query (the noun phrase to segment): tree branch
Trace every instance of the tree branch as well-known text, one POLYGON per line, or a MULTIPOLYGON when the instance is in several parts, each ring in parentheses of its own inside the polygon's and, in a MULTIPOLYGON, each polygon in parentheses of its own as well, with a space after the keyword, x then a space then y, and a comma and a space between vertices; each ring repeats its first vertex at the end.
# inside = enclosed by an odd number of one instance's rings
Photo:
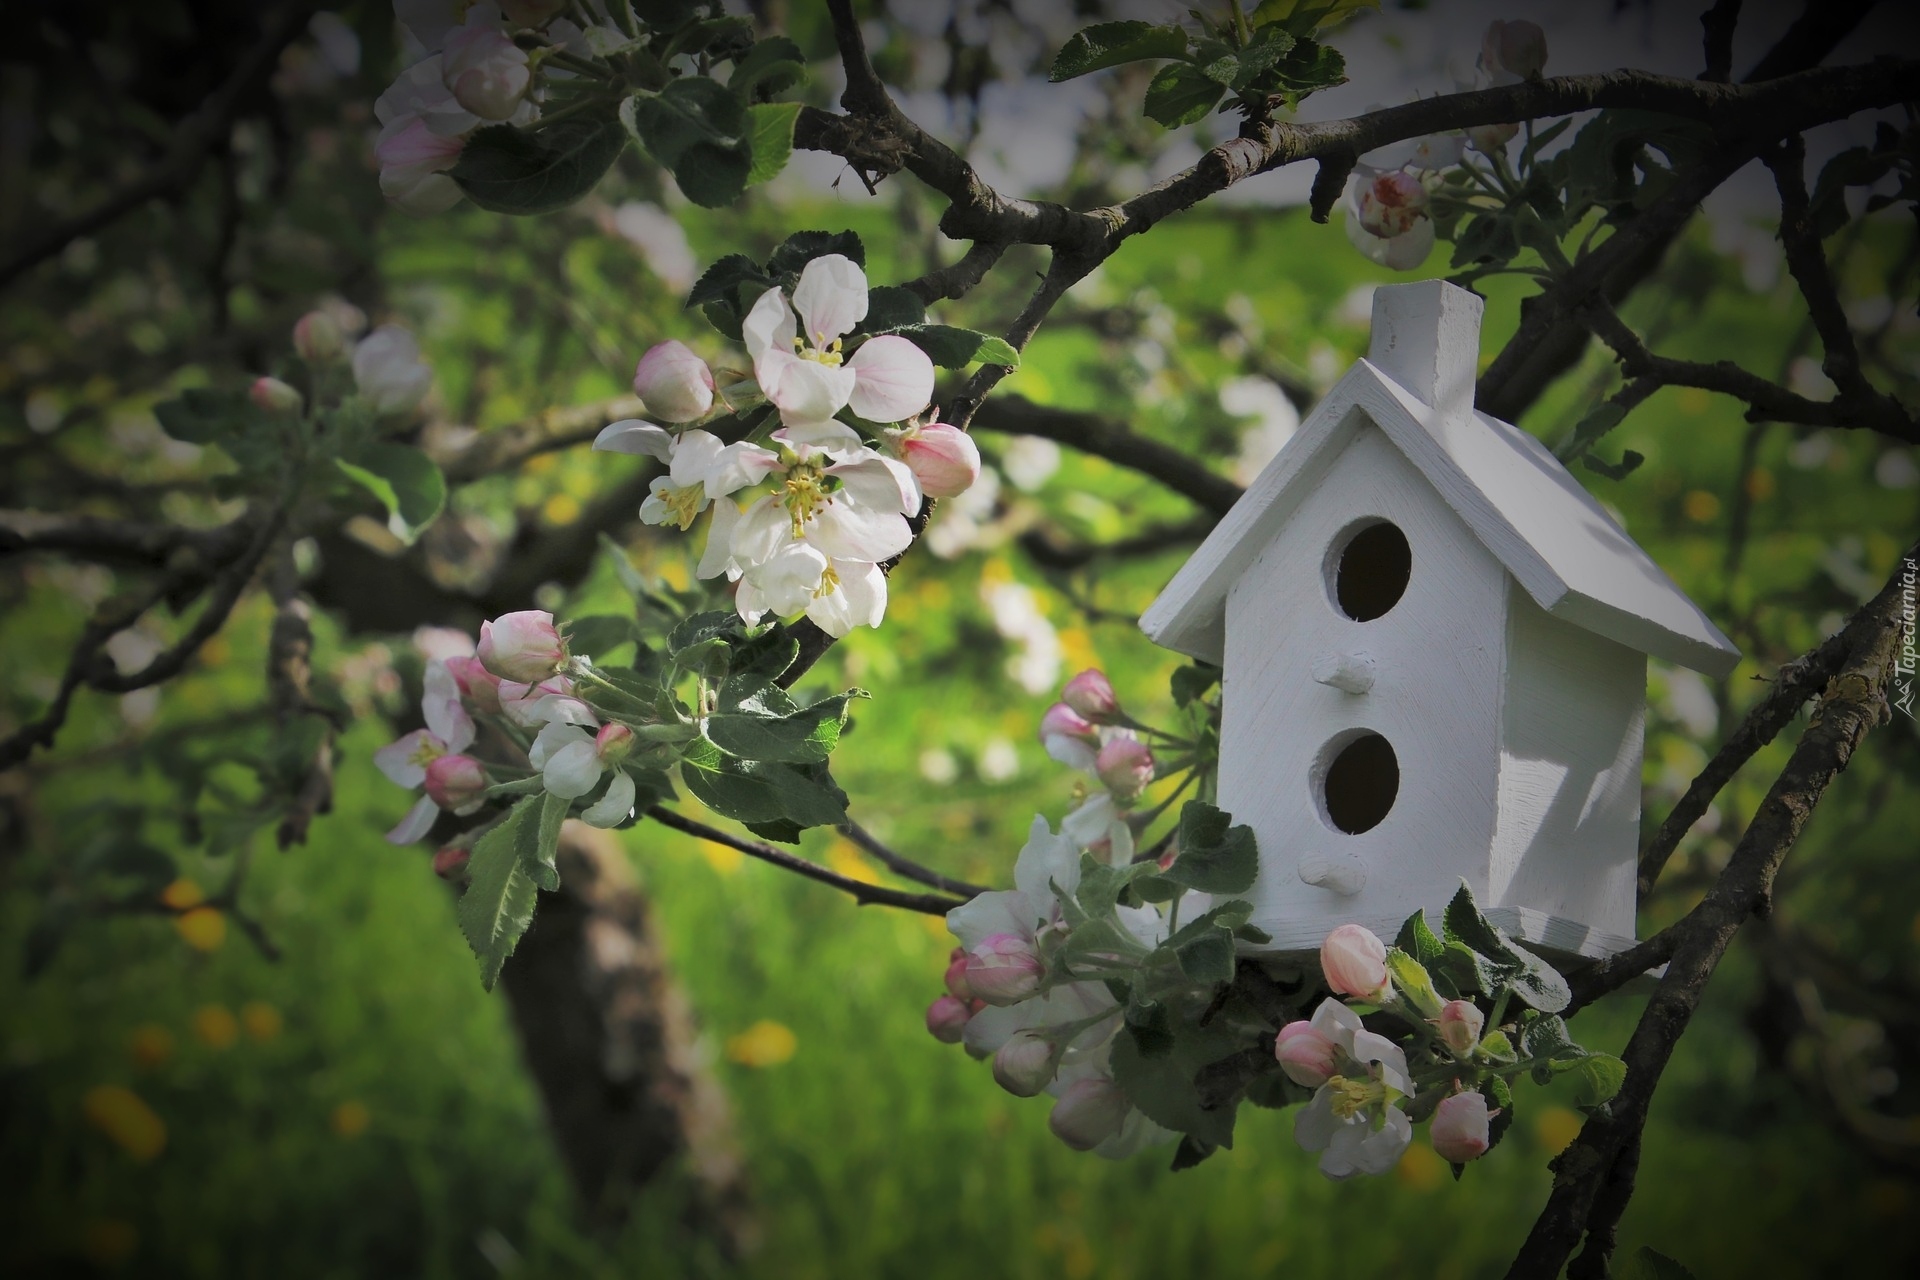
POLYGON ((1105 459, 1159 481, 1214 514, 1224 514, 1239 498, 1243 489, 1182 452, 1088 412, 1042 406, 1016 394, 1002 394, 980 405, 972 425, 981 431, 1039 436, 1105 459))
POLYGON ((552 409, 519 423, 480 433, 456 455, 443 461, 443 469, 450 484, 461 484, 518 467, 534 457, 591 442, 602 428, 615 421, 644 415, 645 407, 637 397, 626 396, 599 403, 552 409))
POLYGON ((904 878, 969 899, 990 890, 985 887, 946 876, 909 859, 893 850, 855 822, 850 821, 838 829, 858 847, 904 878))

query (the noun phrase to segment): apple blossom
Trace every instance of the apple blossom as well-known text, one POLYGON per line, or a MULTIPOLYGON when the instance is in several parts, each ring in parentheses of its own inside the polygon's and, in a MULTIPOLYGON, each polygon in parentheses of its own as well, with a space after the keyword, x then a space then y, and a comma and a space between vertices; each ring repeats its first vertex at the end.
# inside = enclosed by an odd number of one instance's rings
MULTIPOLYGON (((475 725, 461 703, 458 684, 444 662, 430 662, 423 673, 422 715, 427 727, 407 734, 375 752, 374 763, 391 782, 411 790, 427 784, 429 766, 438 759, 463 752, 474 741, 475 725)), ((431 793, 422 796, 385 838, 393 844, 409 844, 425 836, 438 817, 441 805, 431 793)))
POLYGON ((1032 1097, 1041 1093, 1054 1078, 1058 1068, 1062 1048, 1041 1032, 1033 1029, 1023 1029, 1012 1036, 995 1052, 992 1062, 992 1072, 995 1080, 1003 1089, 1017 1097, 1032 1097))
POLYGON ((961 1041, 971 1014, 966 1003, 950 995, 944 995, 932 1002, 926 1013, 926 1025, 929 1032, 942 1043, 955 1044, 961 1041))
POLYGON ((967 954, 965 948, 955 947, 950 954, 950 961, 943 978, 945 986, 950 995, 960 1000, 967 1001, 975 998, 966 980, 967 954))
POLYGON ((1486 1153, 1490 1145, 1490 1117, 1496 1113, 1489 1110, 1485 1097, 1477 1092, 1463 1092, 1449 1096, 1440 1103, 1431 1120, 1430 1140, 1435 1152, 1451 1163, 1459 1164, 1475 1160, 1486 1153))
POLYGON ((1133 832, 1113 794, 1105 789, 1090 795, 1079 805, 1062 818, 1061 833, 1070 837, 1077 846, 1109 864, 1122 864, 1131 860, 1134 852, 1133 832))
POLYGON ((1114 723, 1120 713, 1118 701, 1108 677, 1099 669, 1088 669, 1077 674, 1068 681, 1062 692, 1062 701, 1088 721, 1096 725, 1114 723))
POLYGON ((1440 1038, 1457 1057, 1466 1058, 1478 1043, 1484 1024, 1484 1015, 1473 1003, 1463 1000, 1452 1000, 1442 1007, 1437 1022, 1440 1038))
POLYGON ((478 760, 463 754, 447 754, 436 757, 426 764, 424 782, 426 793, 438 807, 460 814, 475 812, 483 801, 489 782, 484 768, 478 760))
MULTIPOLYGON (((620 735, 607 733, 608 726, 593 736, 580 726, 563 720, 550 720, 537 736, 528 754, 529 763, 540 771, 546 791, 565 799, 576 799, 589 793, 610 769, 613 775, 602 798, 580 813, 581 819, 590 825, 603 828, 617 826, 631 815, 637 791, 632 776, 617 766, 625 752, 620 735)), ((624 742, 632 741, 630 729, 624 742)))
POLYGON ((935 376, 931 359, 909 340, 892 334, 867 338, 849 360, 841 351, 847 334, 868 314, 868 287, 863 268, 841 254, 813 258, 802 271, 790 301, 779 287, 762 293, 742 324, 742 333, 760 388, 788 426, 803 426, 830 421, 845 407, 872 423, 897 423, 923 411, 931 400, 935 376))
POLYGON ((1540 77, 1548 56, 1545 33, 1537 23, 1522 19, 1491 22, 1484 36, 1480 58, 1480 67, 1496 86, 1540 77))
POLYGON ((1336 994, 1372 1001, 1380 999, 1390 988, 1384 943, 1370 931, 1358 924, 1346 924, 1337 927, 1328 934, 1320 949, 1321 966, 1330 987, 1336 994))
POLYGON ((977 446, 967 432, 947 424, 935 422, 924 425, 886 431, 889 448, 912 471, 924 495, 934 499, 952 498, 968 490, 979 477, 981 461, 977 446))
POLYGON ((710 411, 714 398, 714 378, 706 362, 686 345, 677 341, 664 341, 650 348, 637 364, 632 383, 634 391, 645 404, 649 414, 666 422, 683 423, 699 419, 710 411))
POLYGON ((505 614, 482 623, 476 656, 488 671, 504 680, 528 683, 538 682, 557 671, 566 658, 566 650, 550 613, 538 609, 505 614))
POLYGON ((595 736, 595 750, 600 760, 609 767, 617 765, 624 761, 632 752, 636 736, 629 726, 613 721, 601 727, 595 736))
POLYGON ((1339 1043, 1316 1029, 1309 1021, 1300 1020, 1283 1025, 1277 1037, 1275 1047, 1276 1058, 1285 1074, 1296 1083, 1309 1088, 1319 1088, 1334 1074, 1342 1055, 1339 1043))
POLYGON ((1090 773, 1095 769, 1099 739, 1099 729, 1064 702, 1054 703, 1043 715, 1038 735, 1049 756, 1061 764, 1090 773))
POLYGON ((1132 1108, 1126 1094, 1110 1076, 1088 1076, 1071 1083, 1060 1096, 1049 1116, 1049 1129, 1072 1149, 1089 1152, 1120 1132, 1132 1108))
POLYGON ((379 326, 356 344, 352 358, 353 373, 358 391, 378 414, 404 413, 414 409, 427 394, 433 379, 432 369, 421 359, 417 342, 411 333, 399 326, 379 326))
POLYGON ((502 680, 488 670, 476 655, 446 657, 445 664, 457 683, 462 696, 478 711, 489 714, 499 714, 502 710, 500 692, 502 680))
POLYGON ((1295 1139, 1303 1149, 1320 1152, 1319 1168, 1323 1174, 1338 1181, 1357 1173, 1380 1174, 1393 1167, 1411 1140, 1411 1120, 1396 1101, 1414 1094, 1403 1051, 1389 1039, 1365 1030, 1359 1016, 1336 1000, 1324 1000, 1314 1014, 1312 1029, 1338 1044, 1342 1060, 1337 1073, 1328 1077, 1295 1119, 1295 1139))
POLYGON ((1429 198, 1425 187, 1416 177, 1397 169, 1375 174, 1358 173, 1349 193, 1349 205, 1345 225, 1350 241, 1370 259, 1395 270, 1410 270, 1423 263, 1433 247, 1436 232, 1428 212, 1429 198))
POLYGON ((597 726, 598 719, 584 701, 574 696, 572 680, 564 676, 554 676, 536 683, 517 682, 502 680, 496 689, 501 711, 508 720, 521 727, 536 729, 554 720, 581 725, 597 726))
POLYGON ((1096 774, 1118 801, 1132 801, 1155 777, 1155 761, 1151 751, 1145 743, 1129 735, 1113 737, 1100 748, 1096 758, 1096 774))
POLYGON ((432 869, 437 876, 450 880, 462 873, 470 858, 470 853, 467 849, 449 846, 437 851, 432 860, 432 869))
POLYGON ((251 385, 248 393, 250 401, 258 408, 269 413, 280 414, 298 413, 304 405, 304 398, 296 388, 276 378, 263 376, 256 379, 251 385))
POLYGON ((967 985, 976 997, 996 1006, 1012 1005, 1028 998, 1037 992, 1045 976, 1045 966, 1033 947, 1031 938, 1012 933, 993 934, 969 951, 966 971, 967 985))
POLYGON ((419 116, 407 116, 383 127, 375 142, 374 155, 380 167, 379 185, 388 199, 409 213, 426 214, 445 212, 464 198, 462 190, 446 173, 456 165, 464 148, 464 139, 435 134, 419 116))
POLYGON ((442 51, 442 71, 444 83, 462 107, 487 121, 504 121, 513 117, 532 82, 528 55, 499 29, 474 20, 481 6, 477 6, 466 24, 448 36, 442 51))
POLYGON ((1469 127, 1466 131, 1467 138, 1474 150, 1489 156, 1504 153, 1507 146, 1519 133, 1520 125, 1509 122, 1469 127))
POLYGON ((595 437, 595 450, 646 455, 668 464, 668 474, 652 481, 650 494, 639 511, 642 521, 653 524, 675 523, 684 531, 711 502, 762 479, 778 467, 778 457, 762 447, 742 442, 727 445, 711 433, 697 429, 674 433, 639 419, 625 419, 610 424, 595 437))
POLYGON ((345 351, 346 334, 337 319, 323 309, 305 313, 295 324, 292 333, 295 350, 309 365, 327 364, 337 360, 345 351))

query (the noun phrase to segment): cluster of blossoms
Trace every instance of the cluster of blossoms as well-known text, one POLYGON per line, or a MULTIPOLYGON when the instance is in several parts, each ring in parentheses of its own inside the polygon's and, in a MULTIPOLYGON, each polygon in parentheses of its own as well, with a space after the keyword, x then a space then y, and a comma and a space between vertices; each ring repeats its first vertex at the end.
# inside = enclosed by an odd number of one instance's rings
POLYGON ((568 72, 539 66, 540 59, 558 49, 590 55, 598 31, 590 32, 558 15, 569 6, 562 0, 395 0, 395 14, 427 55, 405 69, 375 103, 375 116, 381 127, 375 146, 382 190, 395 203, 413 213, 440 213, 459 201, 463 193, 447 174, 458 161, 467 138, 476 128, 495 123, 528 124, 539 117, 537 76, 564 77, 568 72), (545 35, 530 39, 532 54, 515 39, 543 31, 545 35))
POLYGON ((1062 820, 1062 831, 1104 861, 1129 861, 1134 853, 1134 830, 1125 816, 1156 776, 1156 759, 1137 726, 1121 708, 1105 673, 1091 668, 1074 676, 1063 689, 1061 700, 1049 707, 1042 717, 1039 736, 1050 757, 1091 777, 1100 787, 1087 789, 1082 801, 1062 820))
POLYGON ((386 838, 400 845, 424 839, 443 810, 463 816, 478 811, 496 785, 538 776, 540 789, 572 801, 606 786, 578 816, 591 825, 613 828, 630 818, 637 793, 633 778, 619 766, 633 753, 637 738, 632 725, 601 718, 576 690, 566 644, 550 613, 524 610, 483 623, 478 642, 458 631, 435 629, 418 637, 426 661, 421 709, 425 725, 375 752, 375 765, 396 785, 425 792, 386 838), (499 759, 489 762, 472 753, 482 722, 496 726, 499 759))
MULTIPOLYGON (((1423 264, 1435 244, 1436 231, 1432 215, 1432 194, 1442 172, 1464 162, 1469 148, 1500 164, 1519 126, 1504 122, 1418 138, 1369 152, 1356 167, 1348 188, 1346 230, 1352 244, 1371 260, 1395 270, 1411 270, 1423 264)), ((1546 36, 1541 27, 1527 20, 1494 21, 1485 32, 1472 83, 1460 84, 1462 89, 1512 84, 1540 77, 1547 58, 1546 36)))
MULTIPOLYGON (((434 373, 422 358, 417 341, 406 328, 385 324, 360 337, 366 319, 355 309, 309 311, 293 328, 293 346, 310 370, 323 371, 346 359, 350 365, 356 393, 378 415, 402 415, 416 408, 430 390, 434 373)), ((248 394, 254 406, 272 413, 300 413, 306 401, 300 390, 280 379, 262 375, 251 384, 248 394)))
POLYGON ((698 576, 735 582, 735 608, 747 623, 803 613, 828 634, 842 637, 858 625, 879 626, 888 600, 883 564, 906 550, 913 536, 909 522, 926 498, 949 498, 965 491, 980 474, 980 455, 966 432, 931 419, 934 364, 918 346, 897 334, 868 335, 848 352, 849 337, 868 313, 868 286, 862 267, 841 254, 810 260, 789 296, 778 286, 762 292, 743 321, 742 334, 753 372, 721 388, 707 362, 682 343, 666 341, 645 352, 636 369, 633 387, 653 421, 630 419, 610 424, 594 442, 597 449, 649 456, 667 467, 639 512, 644 522, 687 529, 710 507, 712 512, 698 576), (765 404, 777 411, 778 423, 763 443, 724 440, 693 424, 765 404))

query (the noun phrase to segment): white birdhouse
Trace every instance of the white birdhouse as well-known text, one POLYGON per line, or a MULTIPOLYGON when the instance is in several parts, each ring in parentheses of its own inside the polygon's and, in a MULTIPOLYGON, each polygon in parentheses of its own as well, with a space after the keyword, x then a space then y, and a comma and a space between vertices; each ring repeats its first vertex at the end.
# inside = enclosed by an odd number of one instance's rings
POLYGON ((1415 908, 1435 922, 1463 876, 1493 923, 1550 953, 1603 956, 1632 944, 1647 654, 1717 676, 1733 668, 1739 652, 1536 439, 1473 408, 1482 300, 1442 281, 1382 287, 1375 293, 1370 353, 1342 378, 1140 619, 1153 641, 1224 668, 1218 805, 1255 831, 1261 856, 1252 921, 1273 936, 1272 952, 1315 948, 1334 925, 1354 921, 1389 939, 1415 908))

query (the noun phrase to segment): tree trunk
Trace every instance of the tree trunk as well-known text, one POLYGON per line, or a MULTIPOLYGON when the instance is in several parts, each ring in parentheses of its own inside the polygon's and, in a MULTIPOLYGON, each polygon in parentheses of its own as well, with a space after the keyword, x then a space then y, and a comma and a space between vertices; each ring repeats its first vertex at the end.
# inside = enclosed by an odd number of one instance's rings
POLYGON ((646 902, 614 836, 568 820, 558 848, 562 890, 541 896, 534 922, 501 975, 528 1065, 541 1093, 556 1145, 592 1221, 610 1228, 623 1221, 635 1193, 677 1156, 685 1155, 690 1181, 689 1224, 734 1257, 752 1247, 752 1231, 744 1171, 732 1137, 727 1101, 702 1060, 691 1010, 667 969, 646 902))

